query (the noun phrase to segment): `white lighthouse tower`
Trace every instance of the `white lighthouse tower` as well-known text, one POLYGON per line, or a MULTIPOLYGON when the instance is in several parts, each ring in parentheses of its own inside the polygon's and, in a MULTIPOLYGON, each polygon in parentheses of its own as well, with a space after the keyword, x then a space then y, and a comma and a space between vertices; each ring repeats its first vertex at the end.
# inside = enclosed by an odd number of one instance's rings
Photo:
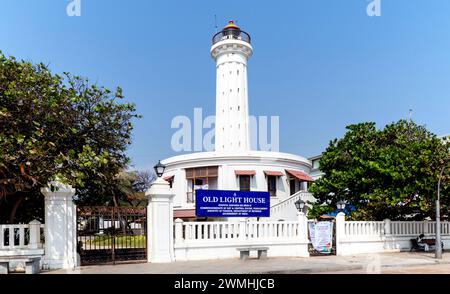
MULTIPOLYGON (((312 195, 307 192, 308 183, 313 181, 310 175, 313 162, 301 156, 279 152, 251 150, 249 128, 248 76, 247 63, 253 53, 249 34, 242 30, 231 20, 221 31, 214 35, 212 40, 211 55, 216 63, 216 111, 215 150, 208 152, 200 152, 178 155, 161 161, 166 167, 163 178, 170 183, 174 199, 174 217, 187 220, 196 220, 196 190, 201 189, 235 191, 266 191, 270 193, 271 216, 272 220, 297 220, 297 210, 294 204, 299 198, 305 201, 314 201, 312 195)), ((224 217, 216 220, 224 220, 228 218, 224 217)))
POLYGON ((211 54, 216 62, 216 119, 215 142, 215 150, 218 152, 227 152, 250 151, 249 123, 248 94, 247 71, 247 64, 248 60, 252 55, 253 49, 250 43, 250 36, 239 28, 232 20, 222 30, 213 37, 213 44, 211 48, 211 54))

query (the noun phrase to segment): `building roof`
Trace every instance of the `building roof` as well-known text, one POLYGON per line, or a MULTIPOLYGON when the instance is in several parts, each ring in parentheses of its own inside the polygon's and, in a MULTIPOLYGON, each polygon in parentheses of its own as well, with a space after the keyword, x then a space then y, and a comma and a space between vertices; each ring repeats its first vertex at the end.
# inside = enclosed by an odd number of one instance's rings
POLYGON ((284 174, 282 172, 278 171, 264 171, 265 175, 270 176, 283 176, 284 174))
POLYGON ((303 171, 293 170, 286 170, 287 172, 298 179, 302 181, 313 182, 314 182, 314 179, 312 178, 304 172, 303 171))
POLYGON ((252 175, 252 176, 256 174, 256 171, 254 170, 235 170, 235 174, 238 176, 243 175, 252 175))
POLYGON ((323 155, 321 154, 319 155, 318 155, 308 158, 308 159, 312 161, 313 160, 321 159, 323 155))
POLYGON ((196 214, 195 209, 175 209, 173 212, 173 217, 176 218, 195 218, 196 216, 196 214))

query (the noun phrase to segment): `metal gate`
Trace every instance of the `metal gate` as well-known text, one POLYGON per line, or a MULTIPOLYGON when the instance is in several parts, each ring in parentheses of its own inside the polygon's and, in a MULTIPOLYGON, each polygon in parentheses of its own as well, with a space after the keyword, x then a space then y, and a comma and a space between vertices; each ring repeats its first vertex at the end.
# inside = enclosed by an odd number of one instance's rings
POLYGON ((99 206, 95 207, 77 207, 77 251, 80 255, 81 265, 86 265, 125 262, 146 261, 147 257, 147 236, 146 207, 110 207, 99 206))

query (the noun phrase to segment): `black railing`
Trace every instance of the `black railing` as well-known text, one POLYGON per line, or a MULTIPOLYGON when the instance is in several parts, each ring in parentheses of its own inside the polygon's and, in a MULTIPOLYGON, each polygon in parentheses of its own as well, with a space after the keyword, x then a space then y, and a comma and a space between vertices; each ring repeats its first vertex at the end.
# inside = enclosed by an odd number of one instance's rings
POLYGON ((240 40, 249 43, 251 43, 251 39, 249 34, 245 32, 238 29, 227 29, 218 33, 213 36, 212 43, 215 44, 218 42, 225 40, 240 40))
POLYGON ((87 207, 79 206, 77 209, 77 250, 80 255, 81 265, 123 262, 130 262, 147 260, 147 223, 146 219, 147 215, 146 207, 87 207))

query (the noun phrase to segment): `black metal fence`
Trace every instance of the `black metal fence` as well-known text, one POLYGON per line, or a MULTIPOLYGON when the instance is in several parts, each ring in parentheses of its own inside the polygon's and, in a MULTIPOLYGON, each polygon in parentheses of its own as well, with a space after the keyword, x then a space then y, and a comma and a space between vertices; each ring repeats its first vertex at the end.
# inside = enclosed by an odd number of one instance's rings
POLYGON ((245 32, 238 29, 228 29, 218 33, 213 36, 212 43, 215 44, 223 40, 227 40, 231 39, 245 41, 243 42, 251 43, 251 39, 249 34, 245 32))
POLYGON ((147 214, 146 207, 77 207, 77 250, 80 256, 81 261, 81 265, 127 262, 143 260, 147 259, 147 224, 146 220, 147 214))

